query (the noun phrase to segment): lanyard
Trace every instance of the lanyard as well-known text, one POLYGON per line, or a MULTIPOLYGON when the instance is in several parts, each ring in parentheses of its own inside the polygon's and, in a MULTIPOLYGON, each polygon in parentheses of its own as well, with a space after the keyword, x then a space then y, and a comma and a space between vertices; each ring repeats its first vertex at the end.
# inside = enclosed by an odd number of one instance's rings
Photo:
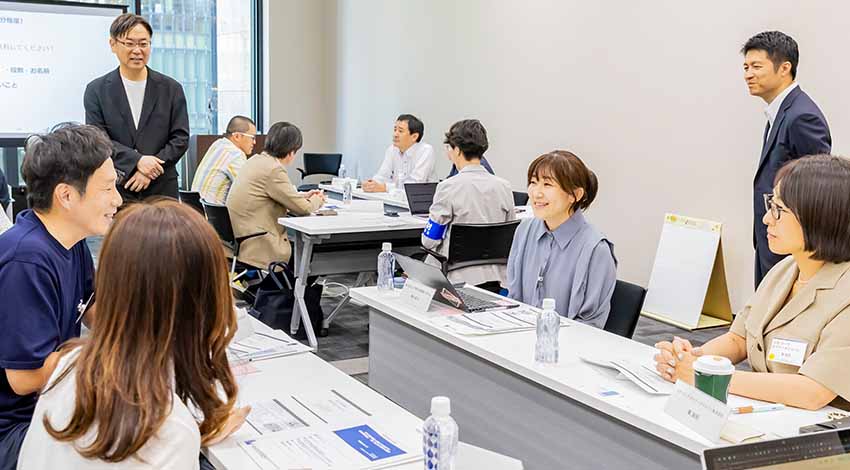
POLYGON ((553 235, 550 232, 545 235, 549 240, 549 249, 544 257, 544 261, 540 268, 536 281, 535 290, 536 295, 535 304, 536 308, 542 306, 542 300, 544 297, 545 291, 544 293, 545 288, 544 284, 549 265, 552 255, 552 248, 555 240, 553 235))

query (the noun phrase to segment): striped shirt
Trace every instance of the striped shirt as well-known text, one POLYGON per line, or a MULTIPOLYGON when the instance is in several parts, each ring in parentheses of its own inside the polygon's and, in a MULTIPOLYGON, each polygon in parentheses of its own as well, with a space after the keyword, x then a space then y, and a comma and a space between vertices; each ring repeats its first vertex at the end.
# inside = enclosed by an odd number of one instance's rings
POLYGON ((232 184, 237 174, 247 160, 246 155, 232 142, 227 137, 222 137, 212 144, 199 164, 194 177, 191 190, 198 192, 203 200, 218 204, 225 204, 228 195, 232 184))

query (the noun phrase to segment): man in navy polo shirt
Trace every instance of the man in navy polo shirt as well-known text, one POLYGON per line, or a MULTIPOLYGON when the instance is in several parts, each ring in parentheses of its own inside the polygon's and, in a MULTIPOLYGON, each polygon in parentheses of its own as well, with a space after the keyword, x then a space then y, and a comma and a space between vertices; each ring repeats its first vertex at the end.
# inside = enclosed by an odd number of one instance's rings
POLYGON ((111 159, 112 147, 106 133, 92 126, 68 125, 45 135, 35 137, 29 142, 22 167, 22 173, 28 189, 28 200, 32 209, 19 214, 16 224, 0 236, 0 292, 3 297, 0 307, 0 470, 16 468, 19 449, 30 423, 39 392, 52 374, 60 354, 56 350, 63 342, 79 336, 81 319, 90 324, 91 308, 84 319, 80 316, 93 292, 94 267, 85 237, 105 234, 122 200, 116 188, 117 175, 111 159))

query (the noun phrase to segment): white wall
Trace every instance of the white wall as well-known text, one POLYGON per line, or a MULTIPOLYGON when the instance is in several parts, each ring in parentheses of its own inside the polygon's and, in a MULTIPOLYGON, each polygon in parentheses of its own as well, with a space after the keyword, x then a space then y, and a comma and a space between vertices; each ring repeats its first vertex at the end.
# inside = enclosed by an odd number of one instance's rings
POLYGON ((510 180, 515 189, 524 189, 527 164, 537 155, 556 148, 570 149, 584 159, 600 178, 600 193, 588 217, 615 242, 621 278, 647 285, 664 213, 669 211, 722 222, 727 275, 734 309, 739 308, 752 291, 752 179, 758 160, 765 119, 760 100, 748 96, 742 77, 741 45, 752 33, 777 28, 794 36, 801 46, 800 85, 820 104, 832 128, 835 152, 848 154, 845 130, 850 124, 850 98, 841 87, 850 81, 850 68, 843 59, 850 22, 850 4, 843 2, 800 2, 796 0, 685 2, 672 0, 647 2, 552 0, 338 0, 337 23, 336 137, 339 148, 361 177, 373 174, 390 139, 394 117, 402 112, 413 112, 426 122, 425 140, 438 149, 440 175, 449 167, 442 150, 442 133, 457 119, 478 117, 488 129, 492 148, 487 154, 498 174, 510 180))
MULTIPOLYGON (((336 11, 337 5, 335 0, 264 0, 265 81, 265 132, 275 122, 288 121, 297 125, 304 134, 303 152, 333 152, 336 148, 336 40, 336 11)), ((300 153, 288 174, 295 180, 300 180, 299 174, 294 168, 302 166, 300 153)))

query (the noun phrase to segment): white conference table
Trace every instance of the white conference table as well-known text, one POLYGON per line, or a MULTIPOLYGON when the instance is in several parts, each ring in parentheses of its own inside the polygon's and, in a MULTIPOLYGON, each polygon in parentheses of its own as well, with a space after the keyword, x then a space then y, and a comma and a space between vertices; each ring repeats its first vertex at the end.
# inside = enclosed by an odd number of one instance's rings
MULTIPOLYGON (((310 352, 296 355, 260 361, 251 362, 260 372, 238 377, 240 406, 293 394, 310 395, 334 389, 362 408, 370 412, 388 433, 401 429, 421 429, 422 420, 355 379, 342 372, 310 352)), ((259 434, 247 424, 225 440, 205 450, 205 454, 218 470, 255 470, 259 468, 238 445, 238 441, 256 438, 259 434)), ((461 442, 456 466, 458 470, 492 469, 497 470, 523 470, 521 461, 461 442)), ((393 468, 407 470, 421 470, 424 465, 421 461, 393 468)), ((255 320, 255 330, 269 329, 255 320)), ((459 436, 464 437, 466 429, 461 428, 459 436)), ((284 462, 280 462, 282 470, 288 469, 284 462)))
MULTIPOLYGON (((555 366, 543 367, 533 364, 533 351, 536 335, 534 330, 489 336, 463 336, 443 329, 428 321, 429 317, 460 312, 433 301, 426 314, 418 313, 395 297, 382 296, 372 287, 351 290, 352 298, 370 307, 369 385, 416 415, 425 412, 423 399, 438 394, 449 396, 458 409, 455 415, 468 442, 501 452, 509 449, 529 470, 563 468, 626 468, 632 469, 683 468, 700 468, 700 454, 705 448, 727 444, 710 442, 663 412, 667 397, 649 395, 630 382, 616 378, 616 372, 583 362, 578 355, 607 357, 623 355, 648 363, 656 350, 651 347, 574 321, 560 330, 560 362, 555 366)), ((827 413, 835 410, 828 407, 817 411, 794 409, 744 415, 733 415, 730 419, 781 437, 796 435, 800 426, 827 421, 827 413)), ((740 406, 757 402, 733 396, 729 405, 740 406)))
MULTIPOLYGON (((421 233, 426 224, 426 220, 405 214, 389 217, 380 212, 352 212, 341 209, 336 216, 282 217, 277 222, 287 228, 294 245, 291 261, 296 279, 294 290, 296 302, 292 317, 291 334, 297 331, 300 319, 304 321, 309 344, 316 349, 318 345, 306 307, 304 296, 308 276, 370 272, 376 271, 377 259, 383 242, 392 242, 394 251, 406 254, 412 254, 419 251, 421 233)), ((344 304, 343 301, 328 317, 327 323, 344 304)))
MULTIPOLYGON (((374 193, 366 192, 361 189, 356 188, 352 190, 352 197, 356 199, 380 201, 388 205, 406 210, 410 210, 406 198, 405 193, 403 189, 397 189, 391 194, 387 192, 380 192, 374 193)), ((329 196, 335 199, 341 199, 343 194, 343 187, 335 186, 328 184, 320 184, 318 188, 330 193, 329 196)))

